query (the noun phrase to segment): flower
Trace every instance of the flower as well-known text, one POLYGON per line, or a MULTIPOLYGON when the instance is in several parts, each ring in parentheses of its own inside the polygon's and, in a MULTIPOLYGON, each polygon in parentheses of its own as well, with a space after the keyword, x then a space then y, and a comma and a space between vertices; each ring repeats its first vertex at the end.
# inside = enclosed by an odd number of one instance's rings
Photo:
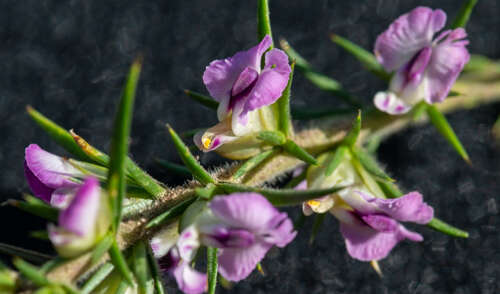
MULTIPOLYGON (((285 213, 281 213, 262 195, 254 193, 234 193, 226 196, 216 196, 200 210, 200 204, 195 208, 198 213, 194 221, 185 227, 175 243, 171 240, 177 239, 167 230, 163 231, 151 240, 151 245, 156 258, 161 257, 160 264, 175 277, 180 289, 186 293, 201 293, 206 287, 206 278, 204 274, 200 273, 189 267, 189 263, 193 260, 197 249, 202 245, 218 248, 218 270, 225 279, 232 281, 239 281, 247 277, 261 260, 272 246, 284 247, 293 240, 296 234, 291 221, 285 213)), ((190 214, 189 209, 185 214, 190 214)))
POLYGON ((168 226, 153 237, 150 243, 154 256, 159 259, 160 268, 174 277, 180 290, 187 294, 197 294, 202 293, 208 289, 208 282, 206 274, 197 271, 189 265, 194 258, 199 245, 195 237, 194 240, 191 235, 197 236, 197 233, 192 226, 185 230, 180 238, 177 229, 177 224, 168 226), (195 244, 190 244, 193 240, 195 244))
POLYGON ((219 151, 231 157, 237 157, 248 156, 248 149, 243 155, 231 149, 238 144, 246 145, 246 149, 259 148, 260 142, 244 139, 247 135, 263 130, 273 130, 277 128, 277 122, 273 109, 267 107, 275 102, 281 95, 287 84, 291 70, 287 56, 282 50, 272 49, 265 53, 271 45, 271 37, 266 35, 258 45, 246 51, 237 52, 234 56, 221 60, 212 61, 206 69, 203 75, 203 81, 212 97, 219 102, 217 113, 220 122, 213 127, 199 133, 194 138, 195 144, 203 151, 207 152, 220 148, 219 151), (265 52, 264 68, 261 69, 261 60, 265 52), (235 143, 225 149, 220 147, 231 142, 235 143))
POLYGON ((407 239, 414 241, 422 241, 423 237, 419 234, 408 230, 401 224, 397 221, 413 222, 420 224, 425 224, 431 221, 433 217, 433 208, 423 202, 423 196, 418 192, 411 192, 399 198, 393 199, 383 199, 374 197, 367 193, 356 189, 354 189, 344 197, 337 196, 335 205, 329 210, 340 222, 340 230, 345 240, 347 250, 351 257, 363 261, 379 260, 385 258, 394 247, 402 240, 407 239))
MULTIPOLYGON (((348 153, 331 175, 325 177, 325 163, 331 154, 327 153, 319 157, 320 166, 309 168, 307 178, 307 187, 320 188, 327 188, 337 186, 349 186, 335 194, 329 195, 303 203, 303 211, 306 216, 314 213, 324 213, 328 211, 340 221, 340 229, 346 243, 347 250, 351 257, 364 261, 375 261, 385 258, 389 253, 401 240, 408 239, 414 241, 423 241, 422 235, 410 231, 397 221, 414 222, 420 224, 427 224, 433 218, 433 209, 424 202, 421 194, 417 192, 411 192, 397 199, 383 199, 383 194, 359 163, 348 153)), ((305 184, 301 183, 298 187, 303 189, 305 184)))
POLYGON ((89 176, 78 189, 68 206, 59 213, 58 225, 57 227, 52 224, 48 226, 49 237, 59 254, 64 257, 75 257, 89 250, 108 230, 110 223, 110 213, 107 198, 100 188, 98 179, 89 176))
POLYGON ((227 196, 217 196, 207 205, 216 219, 213 223, 204 222, 200 224, 200 236, 204 244, 219 248, 219 271, 224 278, 231 281, 238 281, 246 278, 265 255, 270 248, 275 245, 281 248, 285 246, 295 238, 296 233, 293 229, 293 225, 286 213, 281 213, 262 195, 255 193, 234 193, 227 196))
POLYGON ((426 7, 418 7, 407 13, 402 15, 391 24, 388 29, 377 38, 374 51, 377 59, 388 72, 396 71, 390 82, 388 91, 377 93, 374 98, 374 104, 379 110, 392 114, 402 114, 408 112, 413 106, 422 100, 430 104, 444 101, 450 89, 470 57, 466 47, 469 42, 464 39, 468 36, 463 28, 459 28, 452 30, 445 30, 434 39, 434 35, 444 27, 446 20, 446 14, 440 9, 433 10, 426 7))
POLYGON ((24 172, 29 186, 35 196, 47 202, 56 207, 63 208, 67 206, 80 184, 72 180, 71 177, 77 175, 81 176, 82 173, 62 158, 46 151, 41 148, 36 144, 30 144, 25 150, 24 172))

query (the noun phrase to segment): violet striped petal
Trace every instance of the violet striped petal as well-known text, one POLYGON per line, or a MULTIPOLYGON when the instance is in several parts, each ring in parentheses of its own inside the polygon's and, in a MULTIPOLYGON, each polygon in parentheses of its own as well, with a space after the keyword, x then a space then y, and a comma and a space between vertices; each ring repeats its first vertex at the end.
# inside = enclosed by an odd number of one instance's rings
POLYGON ((51 195, 54 190, 64 187, 76 187, 80 185, 70 180, 70 175, 81 175, 81 172, 79 171, 62 158, 46 151, 41 148, 36 144, 30 144, 25 150, 25 161, 24 165, 25 173, 28 183, 34 194, 38 197, 48 202, 50 202, 51 195))
POLYGON ((378 209, 382 211, 389 216, 399 221, 412 222, 423 224, 430 222, 433 217, 433 208, 423 202, 423 197, 419 192, 413 191, 399 198, 393 199, 372 198, 367 201, 375 205, 376 205, 378 209))
POLYGON ((387 30, 377 37, 374 51, 377 59, 387 71, 393 71, 398 69, 406 64, 424 47, 431 45, 433 35, 444 27, 446 20, 446 15, 441 9, 433 10, 427 7, 417 7, 408 13, 404 14, 399 17, 391 24, 387 30))
POLYGON ((466 47, 468 41, 463 39, 467 36, 463 28, 458 28, 450 32, 447 32, 439 38, 446 38, 434 46, 432 57, 429 63, 426 75, 429 81, 429 95, 426 100, 429 103, 434 103, 443 101, 447 96, 452 86, 463 69, 466 63, 468 63, 470 56, 466 47))

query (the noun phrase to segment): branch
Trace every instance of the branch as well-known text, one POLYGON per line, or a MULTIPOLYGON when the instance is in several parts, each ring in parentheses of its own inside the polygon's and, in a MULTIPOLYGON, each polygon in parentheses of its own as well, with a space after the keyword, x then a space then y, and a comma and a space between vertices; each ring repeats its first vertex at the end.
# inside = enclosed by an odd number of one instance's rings
MULTIPOLYGON (((145 223, 166 209, 173 206, 186 199, 194 196, 194 188, 200 186, 197 182, 193 181, 185 185, 169 189, 168 188, 163 196, 156 201, 144 202, 138 214, 121 223, 118 234, 119 238, 118 242, 121 249, 126 249, 141 239, 148 238, 155 232, 156 228, 145 230, 145 223)), ((500 81, 491 81, 491 77, 481 76, 479 71, 477 75, 467 75, 457 82, 452 90, 462 94, 448 99, 444 102, 437 105, 438 109, 445 114, 460 110, 464 110, 500 101, 500 81)), ((237 181, 231 179, 232 175, 242 163, 228 165, 217 169, 213 174, 214 178, 221 181, 244 183, 253 186, 259 186, 276 180, 303 164, 300 160, 285 154, 276 154, 266 161, 261 168, 237 181)), ((347 119, 332 119, 320 122, 314 127, 297 132, 293 140, 312 154, 318 154, 333 147, 343 139, 351 125, 351 118, 347 119)), ((415 124, 421 124, 427 121, 426 117, 421 118, 418 122, 413 121, 411 115, 397 116, 391 116, 378 112, 373 112, 364 118, 364 126, 360 135, 360 141, 366 141, 375 136, 384 139, 391 135, 415 124)), ((80 275, 93 269, 88 265, 89 255, 87 254, 56 268, 48 274, 48 278, 55 281, 71 283, 80 275)))

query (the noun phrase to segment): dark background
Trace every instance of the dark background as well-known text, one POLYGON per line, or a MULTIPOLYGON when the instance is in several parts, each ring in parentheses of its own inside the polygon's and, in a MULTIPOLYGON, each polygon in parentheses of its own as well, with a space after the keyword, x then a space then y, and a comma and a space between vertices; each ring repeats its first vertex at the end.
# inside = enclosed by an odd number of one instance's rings
MULTIPOLYGON (((205 65, 214 59, 226 57, 256 44, 256 1, 126 1, 122 0, 48 1, 38 0, 26 1, 4 0, 0 4, 0 167, 0 191, 2 199, 19 198, 22 192, 29 192, 22 173, 24 148, 31 142, 60 155, 67 154, 46 136, 26 115, 24 108, 28 103, 67 129, 72 128, 94 145, 104 150, 108 149, 112 120, 124 77, 133 58, 141 51, 145 58, 135 111, 130 148, 133 158, 160 179, 171 184, 179 183, 179 179, 161 171, 153 163, 155 157, 179 161, 163 126, 168 122, 179 131, 214 125, 216 114, 192 102, 183 95, 184 88, 205 92, 201 78, 205 65)), ((236 285, 232 293, 495 293, 500 289, 500 258, 498 228, 498 194, 500 190, 500 154, 491 137, 490 129, 500 110, 499 104, 451 114, 449 118, 475 164, 467 167, 431 126, 414 128, 394 136, 380 147, 379 159, 406 190, 419 190, 436 210, 437 216, 469 231, 471 238, 464 240, 454 239, 422 227, 415 228, 425 236, 422 244, 403 242, 381 264, 385 277, 381 280, 367 264, 352 260, 347 254, 335 220, 329 215, 313 247, 307 245, 311 219, 293 244, 282 250, 272 249, 263 263, 267 274, 265 278, 254 272, 247 280, 236 285)), ((346 37, 371 50, 376 37, 394 18, 418 5, 444 9, 452 20, 460 6, 458 0, 422 1, 300 1, 272 0, 270 4, 274 38, 284 37, 321 72, 340 80, 346 88, 369 102, 375 91, 385 88, 383 84, 362 69, 356 61, 328 40, 328 35, 333 32, 346 37)), ((471 52, 500 58, 500 2, 492 0, 480 0, 467 28, 471 52)), ((3 241, 35 248, 49 248, 21 236, 30 228, 46 226, 41 221, 2 207, 3 241)), ((313 108, 342 106, 338 100, 314 88, 298 74, 293 85, 293 105, 313 108)), ((205 164, 221 162, 215 154, 200 157, 205 164)), ((295 217, 300 209, 288 210, 295 217)))

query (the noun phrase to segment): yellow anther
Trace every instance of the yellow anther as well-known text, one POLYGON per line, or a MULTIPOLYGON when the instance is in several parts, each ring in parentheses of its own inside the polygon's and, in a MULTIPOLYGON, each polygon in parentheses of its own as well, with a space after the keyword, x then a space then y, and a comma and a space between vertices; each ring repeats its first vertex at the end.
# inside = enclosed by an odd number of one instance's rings
POLYGON ((317 200, 310 200, 306 203, 313 208, 315 208, 319 206, 320 206, 321 202, 317 200))
POLYGON ((204 147, 204 148, 208 149, 210 146, 211 142, 212 142, 210 138, 209 138, 206 137, 202 139, 202 143, 204 147))

